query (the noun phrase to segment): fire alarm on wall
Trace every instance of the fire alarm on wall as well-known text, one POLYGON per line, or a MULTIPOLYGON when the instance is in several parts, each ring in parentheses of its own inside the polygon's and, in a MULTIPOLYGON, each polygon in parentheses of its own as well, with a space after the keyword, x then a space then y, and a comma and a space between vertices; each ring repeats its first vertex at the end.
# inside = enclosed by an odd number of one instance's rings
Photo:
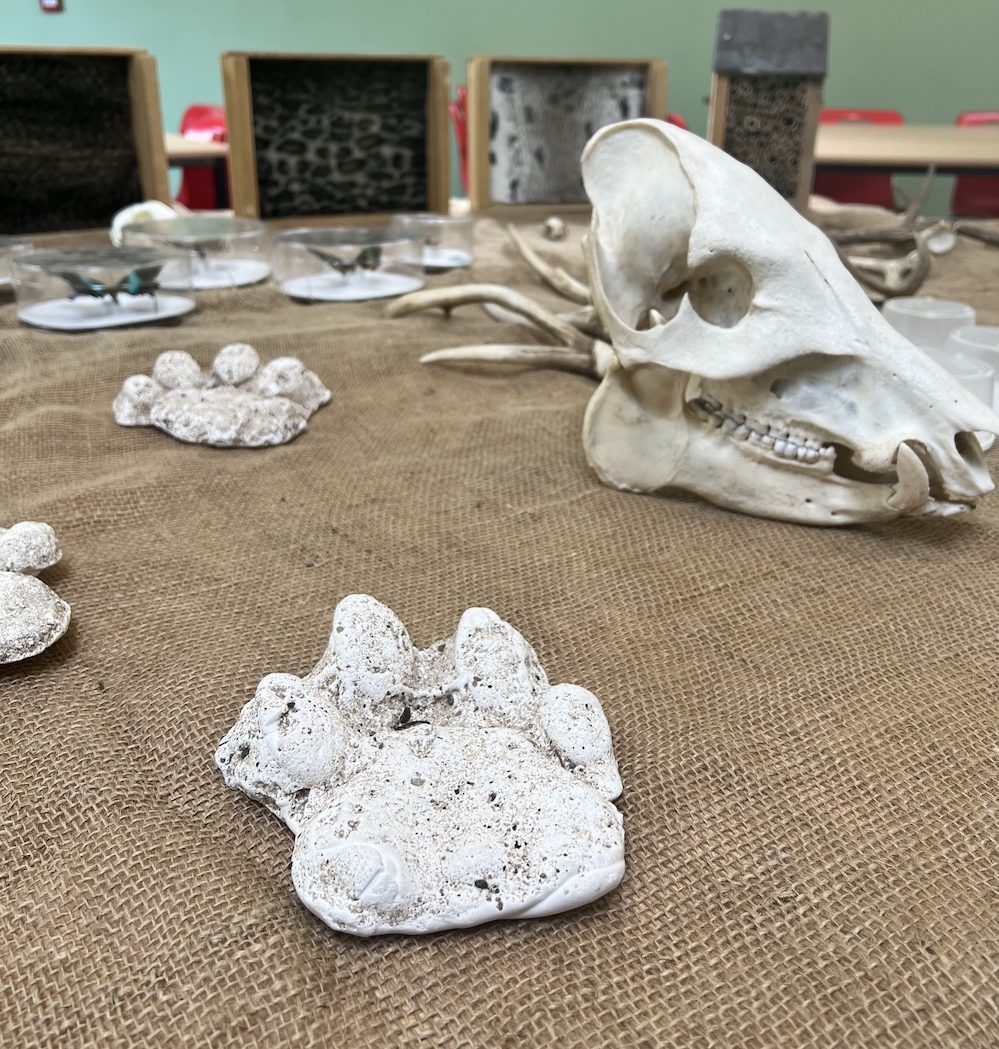
POLYGON ((48 13, 61 13, 63 10, 63 5, 62 0, 39 0, 41 11, 48 13))

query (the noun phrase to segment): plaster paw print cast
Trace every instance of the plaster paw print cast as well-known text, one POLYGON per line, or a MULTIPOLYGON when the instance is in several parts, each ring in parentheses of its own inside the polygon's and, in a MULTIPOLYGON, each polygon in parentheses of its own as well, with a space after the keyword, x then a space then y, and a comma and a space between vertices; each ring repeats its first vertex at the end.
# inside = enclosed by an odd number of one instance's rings
POLYGON ((582 440, 590 464, 604 483, 632 492, 687 490, 723 507, 761 516, 815 525, 842 525, 908 516, 948 516, 966 511, 994 487, 975 434, 999 432, 999 417, 887 323, 843 265, 832 243, 751 170, 697 136, 661 121, 639 120, 608 126, 595 134, 583 153, 581 173, 594 210, 584 248, 589 282, 579 295, 559 269, 531 264, 548 283, 583 307, 557 316, 506 290, 477 285, 419 293, 397 301, 391 312, 398 316, 424 308, 492 301, 512 310, 562 345, 466 347, 430 354, 423 360, 464 366, 509 364, 586 371, 601 381, 587 407, 582 440))
POLYGON ((52 645, 65 633, 70 621, 70 606, 35 576, 60 560, 62 554, 53 531, 47 524, 36 522, 20 522, 7 529, 0 529, 0 664, 11 663, 37 655, 52 645))
POLYGON ((295 834, 291 877, 301 901, 333 929, 353 934, 424 933, 506 919, 552 915, 587 903, 617 887, 624 873, 623 820, 613 801, 622 792, 609 729, 598 699, 579 685, 551 685, 530 646, 518 632, 489 609, 471 608, 463 614, 453 637, 422 650, 415 649, 402 623, 389 609, 368 595, 351 595, 336 606, 327 652, 306 678, 277 673, 265 677, 218 748, 215 760, 226 783, 268 806, 295 834))
POLYGON ((306 369, 300 361, 291 357, 276 358, 262 366, 255 350, 247 344, 232 344, 219 351, 209 372, 203 371, 191 355, 183 351, 166 351, 157 358, 151 376, 136 375, 126 379, 113 405, 114 420, 124 426, 155 426, 181 441, 223 447, 260 447, 286 443, 303 431, 313 413, 330 400, 331 394, 314 373, 306 369))

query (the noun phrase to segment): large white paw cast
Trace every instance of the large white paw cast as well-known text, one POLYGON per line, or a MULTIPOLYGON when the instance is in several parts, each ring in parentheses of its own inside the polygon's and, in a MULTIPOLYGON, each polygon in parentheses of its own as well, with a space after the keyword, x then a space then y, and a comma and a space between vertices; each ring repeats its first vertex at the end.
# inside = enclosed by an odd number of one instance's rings
POLYGON ((0 664, 11 663, 37 655, 52 645, 65 633, 70 621, 70 606, 35 575, 59 561, 62 555, 54 532, 47 524, 36 522, 20 522, 7 529, 0 529, 0 664))
POLYGON ((395 932, 422 933, 500 919, 551 914, 587 903, 614 888, 623 876, 623 822, 612 801, 622 790, 607 723, 596 696, 575 685, 550 685, 532 649, 519 633, 488 609, 468 609, 452 638, 417 651, 398 617, 370 596, 353 594, 337 605, 328 646, 317 667, 303 678, 274 673, 265 678, 218 749, 215 759, 227 784, 265 803, 295 832, 292 879, 302 901, 334 929, 361 935, 395 932))
POLYGON ((113 404, 114 419, 122 426, 155 426, 181 441, 223 447, 260 447, 287 443, 305 429, 312 414, 332 396, 316 375, 294 357, 277 358, 262 366, 254 348, 243 343, 223 347, 215 357, 210 371, 203 371, 191 354, 177 350, 160 353, 149 376, 138 375, 127 378, 113 404))

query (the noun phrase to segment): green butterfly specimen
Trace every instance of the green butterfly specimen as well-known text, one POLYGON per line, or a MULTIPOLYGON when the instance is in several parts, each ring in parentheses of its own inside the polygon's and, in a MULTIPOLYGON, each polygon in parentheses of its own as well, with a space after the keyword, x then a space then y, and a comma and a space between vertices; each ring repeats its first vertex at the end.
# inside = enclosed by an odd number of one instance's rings
POLYGON ((306 245, 307 249, 341 275, 346 276, 357 270, 363 270, 370 271, 378 269, 381 262, 382 249, 380 245, 372 245, 365 248, 352 260, 348 261, 324 249, 317 248, 306 245))

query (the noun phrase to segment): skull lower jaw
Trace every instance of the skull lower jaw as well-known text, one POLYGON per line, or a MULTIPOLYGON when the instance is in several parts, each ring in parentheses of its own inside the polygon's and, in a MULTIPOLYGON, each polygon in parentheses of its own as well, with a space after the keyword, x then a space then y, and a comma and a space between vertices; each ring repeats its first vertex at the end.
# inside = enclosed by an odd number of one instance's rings
POLYGON ((692 491, 716 505, 748 514, 804 524, 831 527, 893 519, 900 516, 900 511, 888 503, 894 492, 893 484, 856 481, 839 476, 828 457, 813 463, 787 460, 770 450, 733 438, 719 430, 703 430, 690 440, 685 469, 676 476, 675 485, 692 491))
MULTIPOLYGON (((923 447, 908 456, 909 470, 901 471, 894 463, 884 462, 880 471, 866 470, 856 464, 865 457, 845 443, 817 433, 809 435, 800 427, 789 430, 778 423, 771 425, 725 409, 717 399, 702 393, 685 403, 684 422, 691 428, 683 468, 678 470, 671 485, 691 490, 719 506, 750 514, 815 525, 838 526, 910 516, 949 516, 975 508, 975 499, 992 489, 986 468, 974 469, 975 454, 965 453, 966 477, 950 481, 959 491, 948 490, 947 481, 937 462, 943 454, 932 455, 923 447)), ((894 452, 897 459, 912 450, 904 441, 894 452)))
POLYGON ((795 458, 764 441, 761 420, 751 427, 757 438, 735 432, 739 428, 705 419, 705 410, 684 399, 689 377, 655 367, 638 370, 611 369, 589 403, 584 428, 584 445, 589 462, 604 483, 628 491, 655 492, 673 489, 687 490, 718 506, 747 514, 809 525, 838 526, 887 520, 906 515, 946 516, 972 508, 974 500, 948 498, 937 478, 927 484, 923 499, 916 502, 909 487, 899 499, 899 479, 892 465, 883 475, 842 476, 836 469, 837 458, 851 458, 851 449, 818 436, 808 438, 799 431, 794 432, 795 458), (798 454, 798 449, 817 450, 819 455, 798 454))

